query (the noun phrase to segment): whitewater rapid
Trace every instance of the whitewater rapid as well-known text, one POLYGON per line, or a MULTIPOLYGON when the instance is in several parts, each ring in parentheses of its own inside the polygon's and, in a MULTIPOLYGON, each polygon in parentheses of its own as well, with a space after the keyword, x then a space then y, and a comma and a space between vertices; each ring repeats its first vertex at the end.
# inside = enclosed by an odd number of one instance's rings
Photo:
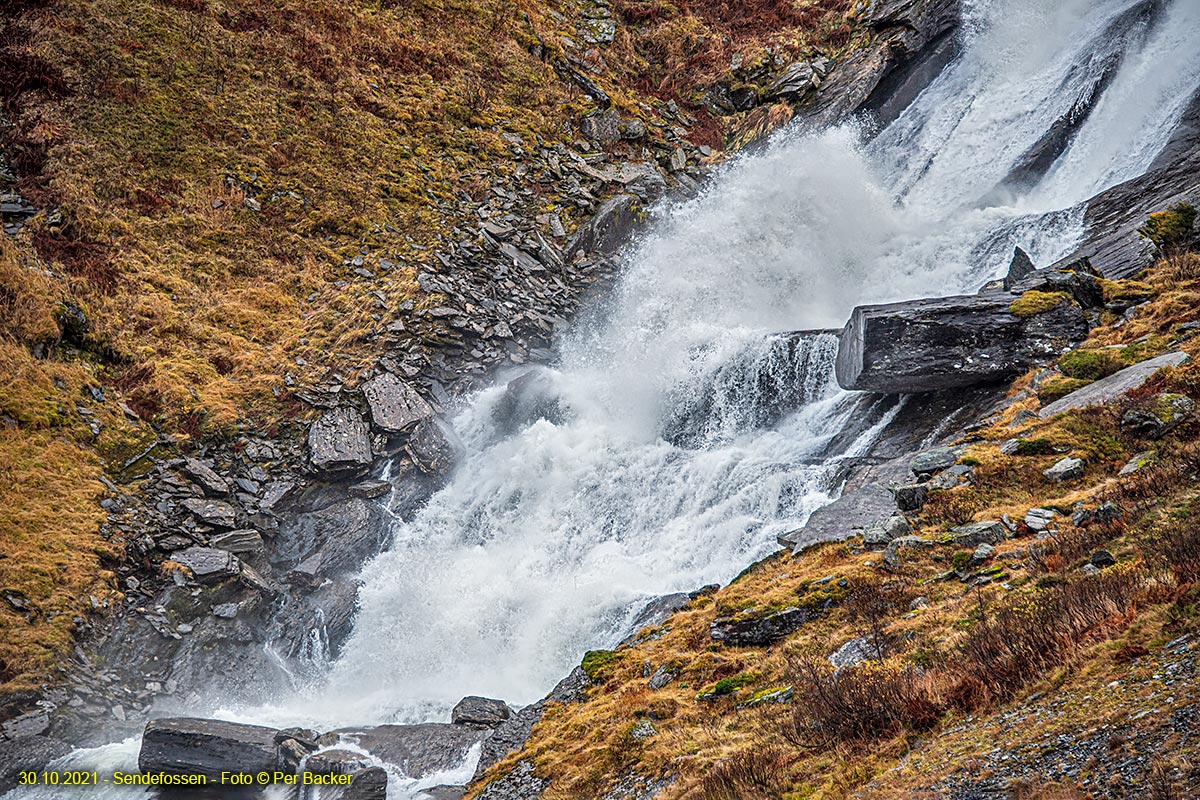
MULTIPOLYGON (((558 344, 559 361, 541 371, 540 385, 561 413, 510 429, 497 421, 503 383, 472 397, 451 420, 464 448, 452 481, 410 520, 395 522, 393 546, 365 567, 355 631, 318 681, 291 689, 253 709, 223 709, 230 719, 328 729, 341 725, 448 719, 448 709, 465 694, 496 696, 518 705, 540 698, 590 649, 615 644, 646 600, 730 579, 749 563, 776 550, 776 535, 798 526, 839 491, 837 461, 868 446, 879 425, 830 453, 858 409, 855 396, 839 390, 832 377, 833 337, 810 336, 791 348, 779 332, 840 327, 855 304, 973 291, 1005 269, 1016 244, 1044 265, 1072 251, 1082 237, 1083 202, 1098 191, 1144 172, 1166 141, 1200 80, 1200 2, 1141 0, 968 0, 961 54, 892 125, 873 133, 851 124, 824 131, 787 130, 762 153, 737 159, 718 171, 697 199, 657 209, 651 231, 630 251, 615 292, 585 312, 558 344), (1098 91, 1100 96, 1060 156, 1027 186, 1005 184, 1024 154, 1080 102, 1098 91), (795 390, 790 408, 772 407, 780 386, 795 390)), ((136 745, 127 743, 70 757, 113 760, 136 745)))

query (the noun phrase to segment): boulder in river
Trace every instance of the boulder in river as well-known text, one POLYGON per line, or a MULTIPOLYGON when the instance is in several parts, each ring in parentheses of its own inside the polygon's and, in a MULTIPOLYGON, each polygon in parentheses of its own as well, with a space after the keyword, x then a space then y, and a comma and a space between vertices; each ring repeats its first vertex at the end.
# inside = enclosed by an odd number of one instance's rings
POLYGON ((256 773, 260 771, 272 772, 277 769, 276 729, 217 720, 193 718, 167 718, 152 720, 146 726, 138 759, 138 767, 142 773, 196 774, 219 780, 222 772, 256 773))
POLYGON ((462 698, 452 711, 452 724, 477 725, 492 729, 511 716, 511 711, 505 702, 501 700, 472 696, 462 698))
POLYGON ((1088 336, 1089 327, 1081 307, 1054 294, 1039 295, 1022 304, 1022 298, 1004 292, 928 299, 855 308, 841 336, 835 374, 842 388, 887 393, 916 393, 994 383, 1015 377, 1035 364, 1048 362, 1088 336))

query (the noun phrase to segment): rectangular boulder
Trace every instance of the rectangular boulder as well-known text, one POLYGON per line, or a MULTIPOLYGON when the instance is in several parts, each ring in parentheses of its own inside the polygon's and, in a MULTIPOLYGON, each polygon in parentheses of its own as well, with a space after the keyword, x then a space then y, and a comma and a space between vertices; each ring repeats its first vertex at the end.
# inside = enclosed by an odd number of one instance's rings
POLYGON ((222 772, 255 773, 262 771, 272 771, 278 768, 276 729, 218 720, 180 717, 151 720, 146 726, 138 759, 139 770, 144 774, 163 772, 171 774, 203 775, 218 781, 222 772))
POLYGON ((1034 365, 1046 363, 1087 337, 1089 328, 1083 309, 1063 296, 1058 304, 1032 313, 1013 313, 1013 303, 1021 298, 1006 291, 985 294, 927 299, 856 307, 841 336, 835 370, 838 383, 845 389, 888 393, 918 393, 988 384, 1015 377, 1034 365))

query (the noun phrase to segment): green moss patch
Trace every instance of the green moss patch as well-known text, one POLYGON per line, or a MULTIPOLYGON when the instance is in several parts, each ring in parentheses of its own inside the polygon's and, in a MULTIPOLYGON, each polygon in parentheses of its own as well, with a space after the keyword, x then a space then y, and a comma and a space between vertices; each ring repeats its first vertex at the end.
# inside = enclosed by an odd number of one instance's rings
POLYGON ((1054 310, 1066 302, 1070 302, 1070 298, 1066 293, 1060 292, 1047 293, 1035 290, 1031 290, 1024 293, 1010 304, 1009 309, 1011 313, 1019 317, 1028 317, 1054 310))

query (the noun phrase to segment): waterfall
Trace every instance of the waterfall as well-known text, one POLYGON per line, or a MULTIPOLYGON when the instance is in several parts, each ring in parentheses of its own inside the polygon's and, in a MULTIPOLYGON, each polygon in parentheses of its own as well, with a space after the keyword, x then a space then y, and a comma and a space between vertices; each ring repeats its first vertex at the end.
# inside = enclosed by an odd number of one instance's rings
POLYGON ((895 122, 880 132, 848 125, 826 131, 785 130, 763 151, 723 166, 697 199, 660 209, 653 228, 629 254, 617 288, 583 315, 559 343, 560 360, 538 372, 537 389, 556 411, 514 423, 504 415, 504 383, 476 394, 452 419, 466 450, 450 482, 415 517, 394 522, 394 545, 365 567, 355 630, 322 680, 267 707, 232 714, 251 721, 317 726, 442 719, 461 696, 478 693, 524 704, 541 696, 590 649, 616 643, 647 599, 730 579, 749 563, 775 550, 775 535, 796 527, 837 493, 837 459, 864 445, 836 445, 860 406, 832 381, 833 337, 781 333, 841 326, 854 304, 974 290, 1003 271, 1016 244, 1045 264, 1071 251, 1082 235, 1082 202, 1099 190, 1142 173, 1161 149, 1200 80, 1200 4, 1190 0, 968 0, 961 53, 895 122))
POLYGON ((453 480, 415 519, 397 524, 395 546, 366 567, 355 633, 312 700, 334 716, 405 720, 429 717, 468 693, 489 694, 523 704, 539 697, 590 648, 614 643, 647 598, 731 578, 749 562, 774 550, 776 534, 799 525, 836 490, 828 445, 854 407, 831 381, 832 337, 780 337, 778 331, 841 325, 855 303, 970 291, 1003 270, 1017 243, 1045 264, 1071 251, 1081 235, 1082 202, 1098 189, 1142 173, 1161 147, 1200 76, 1198 4, 1134 0, 1072 1, 1050 7, 1032 0, 970 3, 963 52, 896 122, 867 142, 855 127, 783 133, 763 154, 738 160, 720 172, 700 198, 673 208, 633 253, 615 292, 560 343, 561 358, 544 380, 562 413, 509 434, 497 432, 491 411, 503 389, 484 391, 455 420, 469 451, 453 480), (1064 123, 1073 133, 1039 174, 1029 173, 1030 154, 1064 123), (1025 175, 1025 183, 1005 183, 1014 171, 1025 175))

